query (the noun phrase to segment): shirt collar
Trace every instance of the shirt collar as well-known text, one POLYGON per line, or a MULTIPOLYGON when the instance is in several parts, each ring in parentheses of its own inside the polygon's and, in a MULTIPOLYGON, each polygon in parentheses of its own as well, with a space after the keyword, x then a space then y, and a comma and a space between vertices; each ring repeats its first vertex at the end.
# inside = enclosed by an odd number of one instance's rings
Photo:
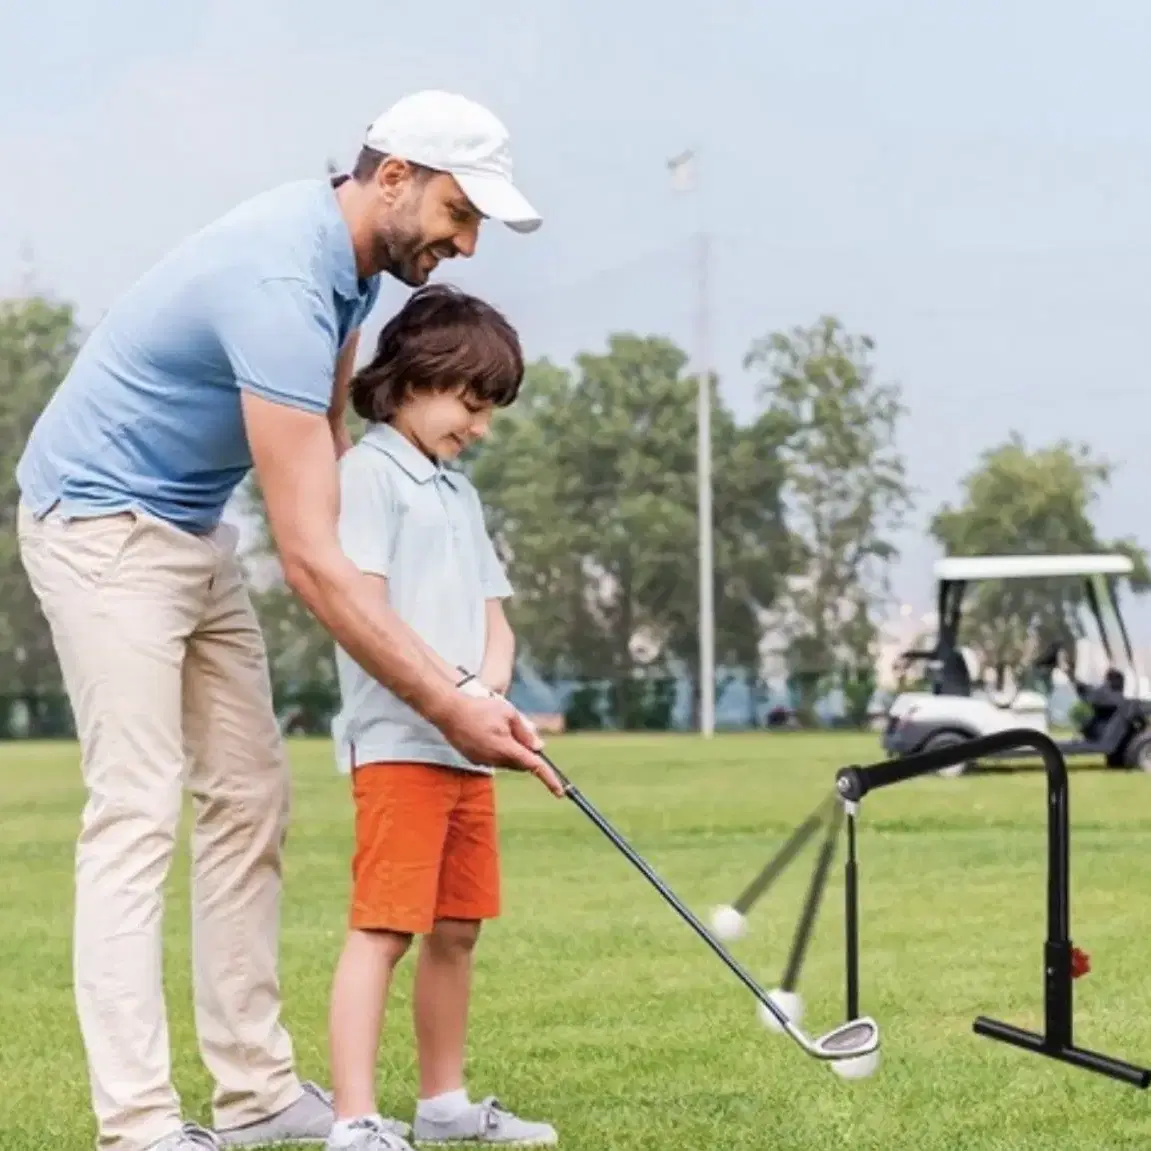
POLYGON ((323 235, 335 291, 346 300, 354 302, 366 296, 371 289, 372 279, 361 280, 357 272, 355 256, 348 227, 335 196, 335 190, 350 177, 346 176, 337 176, 326 182, 322 191, 324 198, 324 212, 323 235))
POLYGON ((457 487, 453 471, 432 460, 389 423, 370 424, 363 437, 364 442, 388 455, 416 482, 421 484, 434 480, 441 480, 453 488, 457 487))

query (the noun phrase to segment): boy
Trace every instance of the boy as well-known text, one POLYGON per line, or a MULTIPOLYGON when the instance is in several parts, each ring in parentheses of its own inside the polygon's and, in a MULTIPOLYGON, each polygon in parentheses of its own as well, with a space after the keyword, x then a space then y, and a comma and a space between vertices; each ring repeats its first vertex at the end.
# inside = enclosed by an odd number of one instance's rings
MULTIPOLYGON (((500 907, 499 861, 492 770, 464 760, 427 721, 363 672, 341 648, 336 652, 343 707, 335 728, 341 767, 352 773, 356 815, 350 930, 336 971, 330 1013, 330 1046, 336 1116, 328 1151, 410 1151, 407 1125, 378 1115, 375 1099, 375 1061, 391 977, 415 934, 423 935, 413 997, 421 1086, 412 1135, 414 1142, 536 1147, 557 1142, 553 1127, 520 1119, 491 1099, 469 1101, 463 1071, 472 953, 483 920, 497 917, 500 907)), ((514 639, 500 602, 512 592, 487 532, 478 493, 463 476, 442 466, 485 433, 493 410, 514 402, 523 377, 523 358, 517 334, 497 311, 469 295, 439 285, 416 292, 380 334, 374 360, 351 381, 353 409, 372 424, 362 440, 341 459, 340 539, 348 558, 379 581, 379 590, 462 690, 504 693, 512 680, 514 639), (477 676, 465 685, 462 669, 477 676)))

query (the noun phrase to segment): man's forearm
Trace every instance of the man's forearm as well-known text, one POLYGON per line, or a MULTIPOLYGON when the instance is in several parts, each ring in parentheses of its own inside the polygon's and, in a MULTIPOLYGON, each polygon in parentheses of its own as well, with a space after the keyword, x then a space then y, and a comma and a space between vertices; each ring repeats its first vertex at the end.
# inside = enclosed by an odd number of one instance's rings
POLYGON ((431 722, 436 724, 459 698, 455 686, 459 674, 431 650, 380 597, 371 581, 341 553, 325 563, 308 562, 286 572, 289 585, 340 646, 375 679, 431 722))
POLYGON ((464 671, 472 672, 472 669, 462 669, 452 665, 444 659, 432 648, 404 621, 396 614, 395 619, 396 625, 404 631, 411 642, 422 650, 427 659, 437 668, 445 679, 451 682, 454 687, 459 682, 464 671))

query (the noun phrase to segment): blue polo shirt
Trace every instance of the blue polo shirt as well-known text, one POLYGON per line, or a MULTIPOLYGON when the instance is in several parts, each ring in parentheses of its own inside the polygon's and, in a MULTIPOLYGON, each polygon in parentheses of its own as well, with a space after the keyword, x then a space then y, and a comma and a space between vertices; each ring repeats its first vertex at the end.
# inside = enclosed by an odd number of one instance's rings
MULTIPOLYGON (((474 487, 463 474, 433 462, 391 425, 377 424, 341 459, 341 500, 339 536, 343 551, 364 572, 387 578, 389 603, 395 612, 447 663, 478 673, 484 656, 486 637, 486 600, 511 596, 511 587, 486 529, 482 504, 474 487)), ((339 769, 376 761, 422 762, 489 773, 491 769, 465 760, 429 722, 366 673, 337 645, 336 660, 342 707, 332 726, 339 769)))
POLYGON ((360 326, 379 296, 379 277, 359 279, 349 233, 329 180, 308 180, 284 185, 246 201, 175 248, 121 296, 88 337, 71 368, 36 423, 15 472, 23 501, 37 517, 58 506, 64 516, 84 517, 131 509, 145 512, 196 534, 215 528, 229 498, 253 465, 241 412, 242 389, 302 410, 323 413, 330 407, 336 359, 351 332, 360 326))

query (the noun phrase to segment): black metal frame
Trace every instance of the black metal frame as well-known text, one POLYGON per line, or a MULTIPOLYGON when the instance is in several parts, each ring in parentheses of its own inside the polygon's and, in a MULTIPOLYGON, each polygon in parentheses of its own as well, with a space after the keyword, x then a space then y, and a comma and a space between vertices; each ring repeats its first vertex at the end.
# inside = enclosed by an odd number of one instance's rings
MULTIPOLYGON (((1045 734, 1033 730, 1013 729, 951 746, 866 766, 852 766, 841 769, 836 776, 836 791, 848 804, 858 804, 871 791, 922 776, 969 759, 976 759, 1012 749, 1029 748, 1041 755, 1047 774, 1048 817, 1047 935, 1044 951, 1044 1034, 1039 1034, 981 1016, 974 1021, 974 1032, 1144 1089, 1151 1087, 1151 1070, 1075 1046, 1073 1035, 1073 948, 1070 929, 1070 848, 1068 775, 1065 759, 1057 744, 1045 734)), ((849 925, 848 940, 852 946, 852 932, 849 925)))

